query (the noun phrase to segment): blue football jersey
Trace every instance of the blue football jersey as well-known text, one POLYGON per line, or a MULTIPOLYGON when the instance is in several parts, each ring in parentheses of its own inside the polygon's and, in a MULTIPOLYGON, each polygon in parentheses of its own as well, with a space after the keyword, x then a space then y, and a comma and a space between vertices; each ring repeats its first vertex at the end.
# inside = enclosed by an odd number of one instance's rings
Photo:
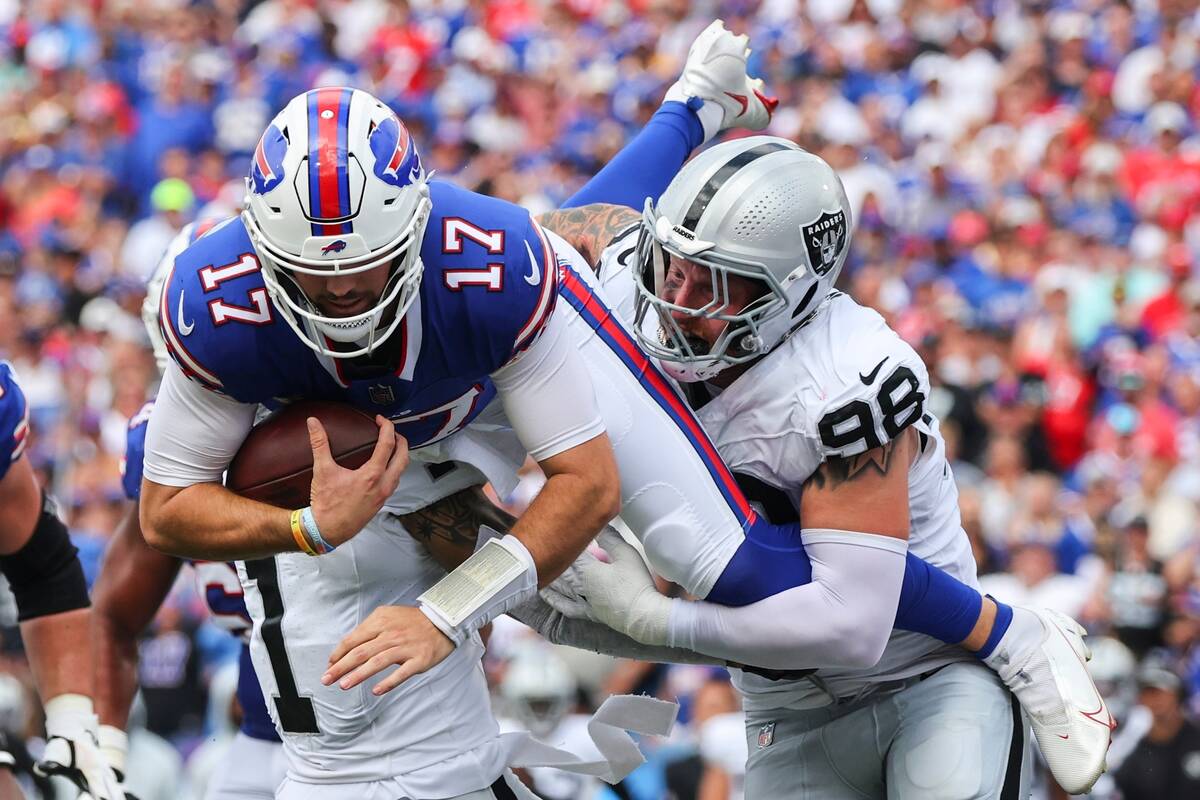
POLYGON ((8 363, 0 360, 0 480, 6 475, 11 464, 17 460, 23 453, 27 442, 29 414, 26 400, 8 363))
POLYGON ((162 297, 161 321, 170 354, 184 372, 202 385, 240 401, 274 407, 294 399, 318 399, 350 403, 367 413, 388 416, 413 448, 440 440, 472 421, 496 394, 490 375, 534 341, 553 310, 557 295, 557 265, 545 236, 523 208, 442 182, 430 183, 433 208, 421 246, 424 273, 418 295, 397 330, 370 359, 330 359, 311 350, 295 334, 270 301, 250 239, 239 217, 216 226, 177 257, 162 297))
MULTIPOLYGON (((242 641, 239 679, 236 693, 243 712, 241 731, 252 738, 273 741, 279 741, 250 660, 248 640, 252 623, 244 601, 243 593, 235 564, 224 562, 190 561, 197 587, 215 623, 242 641)), ((139 498, 147 427, 154 403, 150 400, 130 421, 127 433, 126 449, 122 464, 122 484, 127 497, 133 501, 139 498)))

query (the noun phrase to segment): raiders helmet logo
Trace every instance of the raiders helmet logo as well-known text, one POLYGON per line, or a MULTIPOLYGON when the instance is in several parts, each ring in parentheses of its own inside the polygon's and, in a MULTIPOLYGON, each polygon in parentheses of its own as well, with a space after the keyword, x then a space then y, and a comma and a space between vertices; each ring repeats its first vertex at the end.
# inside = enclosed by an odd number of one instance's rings
POLYGON ((846 215, 842 209, 835 212, 823 212, 816 221, 802 226, 802 233, 811 268, 818 277, 822 277, 830 271, 847 245, 847 233, 846 215))

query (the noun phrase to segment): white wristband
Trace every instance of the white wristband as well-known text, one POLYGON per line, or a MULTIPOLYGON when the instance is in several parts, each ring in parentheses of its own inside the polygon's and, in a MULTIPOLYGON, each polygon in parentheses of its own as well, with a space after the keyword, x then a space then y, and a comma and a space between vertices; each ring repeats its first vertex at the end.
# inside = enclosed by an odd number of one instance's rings
MULTIPOLYGON (((418 598, 419 608, 456 646, 466 640, 469 635, 500 615, 533 596, 537 589, 537 570, 531 555, 520 540, 511 535, 488 539, 474 554, 418 598)), ((480 534, 493 533, 490 529, 483 529, 480 534)))
POLYGON ((48 737, 58 736, 67 739, 74 740, 86 735, 95 738, 98 720, 95 714, 92 700, 85 695, 68 693, 56 696, 45 703, 45 726, 48 737))

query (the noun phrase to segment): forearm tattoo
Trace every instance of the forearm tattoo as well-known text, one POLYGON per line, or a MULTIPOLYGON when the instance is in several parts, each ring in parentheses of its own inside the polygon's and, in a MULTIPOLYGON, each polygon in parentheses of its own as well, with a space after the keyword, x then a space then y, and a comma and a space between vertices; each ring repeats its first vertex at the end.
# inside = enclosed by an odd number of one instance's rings
POLYGON ((539 224, 560 236, 577 249, 593 269, 597 268, 600 255, 616 236, 636 224, 640 217, 639 213, 628 207, 608 204, 596 203, 578 207, 548 212, 537 217, 539 224))
POLYGON ((398 516, 408 532, 413 538, 427 546, 435 539, 440 539, 454 546, 473 550, 480 525, 486 525, 500 532, 507 532, 517 519, 490 501, 480 487, 472 487, 449 496, 415 512, 398 516))

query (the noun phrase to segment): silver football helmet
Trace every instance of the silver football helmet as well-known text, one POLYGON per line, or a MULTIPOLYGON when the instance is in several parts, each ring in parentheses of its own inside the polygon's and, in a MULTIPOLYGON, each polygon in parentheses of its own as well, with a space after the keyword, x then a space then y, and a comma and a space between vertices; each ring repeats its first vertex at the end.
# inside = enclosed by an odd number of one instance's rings
POLYGON ((517 718, 537 737, 545 737, 553 733, 572 706, 577 686, 576 680, 563 660, 545 645, 532 644, 517 651, 500 685, 500 694, 510 705, 517 718))
POLYGON ((840 178, 825 161, 783 138, 759 135, 723 143, 703 152, 683 167, 656 204, 646 200, 634 266, 636 284, 635 332, 643 350, 661 360, 664 370, 685 383, 709 379, 727 367, 757 358, 773 349, 829 294, 848 255, 852 222, 849 204, 840 178), (711 269, 713 292, 712 301, 694 310, 661 299, 663 283, 672 257, 711 269), (676 317, 706 318, 726 321, 726 327, 710 348, 683 333, 676 317), (728 310, 730 275, 761 281, 764 293, 740 310, 728 310))

